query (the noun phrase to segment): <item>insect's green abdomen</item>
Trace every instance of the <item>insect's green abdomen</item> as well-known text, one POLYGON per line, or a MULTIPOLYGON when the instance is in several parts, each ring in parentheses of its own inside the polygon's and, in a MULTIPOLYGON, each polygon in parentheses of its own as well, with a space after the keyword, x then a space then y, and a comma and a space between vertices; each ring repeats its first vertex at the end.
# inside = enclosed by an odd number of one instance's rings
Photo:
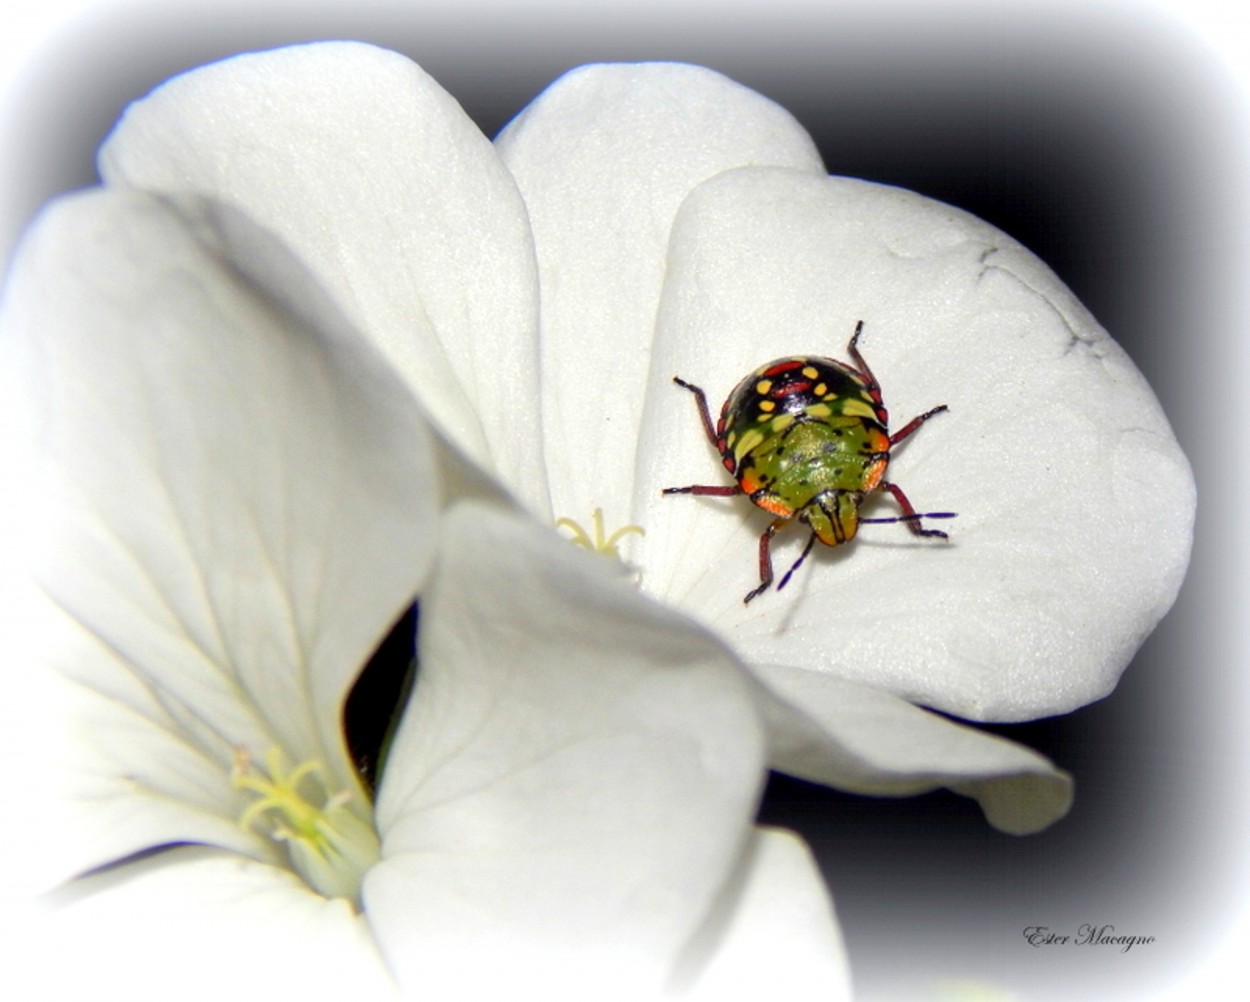
POLYGON ((874 428, 860 418, 838 417, 822 421, 808 420, 796 421, 781 432, 765 440, 748 456, 748 462, 756 468, 758 481, 779 495, 796 510, 805 507, 815 495, 829 490, 864 491, 875 485, 874 468, 880 465, 881 455, 878 435, 873 434, 874 428))

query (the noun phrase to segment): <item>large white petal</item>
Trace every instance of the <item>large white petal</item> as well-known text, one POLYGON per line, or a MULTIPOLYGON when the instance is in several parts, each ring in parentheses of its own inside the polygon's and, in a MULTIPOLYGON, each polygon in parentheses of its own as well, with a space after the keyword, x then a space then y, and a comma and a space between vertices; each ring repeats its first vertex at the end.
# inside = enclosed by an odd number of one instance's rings
MULTIPOLYGON (((636 505, 648 533, 642 548, 645 588, 695 613, 726 636, 748 660, 789 664, 859 680, 960 715, 983 719, 1019 719, 1063 712, 1105 695, 1177 593, 1188 560, 1194 511, 1192 475, 1152 392, 1126 355, 1045 266, 1005 234, 956 209, 895 188, 779 170, 743 170, 709 181, 688 199, 676 224, 639 456, 636 505), (670 382, 675 374, 706 388, 714 409, 744 375, 777 356, 812 354, 839 357, 858 320, 866 324, 860 347, 881 382, 894 428, 938 403, 951 407, 896 450, 889 472, 920 510, 957 511, 949 543, 915 539, 900 525, 864 525, 856 541, 835 551, 820 545, 786 591, 766 593, 745 608, 741 598, 757 581, 756 542, 769 517, 741 498, 660 497, 662 487, 729 481, 700 427, 690 393, 670 382)), ((808 535, 800 528, 779 535, 774 564, 783 572, 808 535)), ((885 497, 866 506, 865 514, 884 517, 898 512, 885 497)))
POLYGON ((142 193, 95 192, 56 203, 34 224, 7 290, 2 326, 12 391, 24 404, 31 444, 31 493, 39 520, 25 528, 34 578, 47 599, 5 671, 21 707, 48 712, 50 731, 24 756, 38 761, 39 787, 52 802, 30 807, 26 831, 50 881, 166 841, 203 840, 264 856, 267 846, 232 824, 245 801, 228 783, 232 757, 240 747, 258 758, 277 744, 293 759, 319 758, 340 790, 356 784, 343 747, 340 719, 343 695, 378 639, 419 588, 436 548, 438 484, 429 435, 407 390, 344 322, 313 279, 279 244, 232 209, 191 200, 176 206, 142 193))
POLYGON ((743 998, 814 999, 842 1002, 851 998, 848 964, 827 888, 808 847, 795 834, 779 829, 758 829, 748 848, 740 875, 741 882, 727 904, 731 911, 686 998, 713 1001, 743 998))
POLYGON ((755 675, 766 685, 762 700, 770 736, 770 763, 778 770, 849 792, 882 796, 911 796, 944 787, 976 799, 992 825, 1010 834, 1027 834, 1042 830, 1066 814, 1072 803, 1072 779, 1037 753, 1011 741, 951 721, 886 692, 825 674, 776 665, 755 665, 755 675))
POLYGON ((384 775, 377 811, 384 860, 366 876, 363 900, 384 952, 406 989, 440 996, 452 987, 469 999, 493 986, 542 985, 545 997, 599 998, 658 989, 729 880, 751 830, 763 767, 763 734, 744 676, 720 645, 679 615, 638 595, 605 559, 574 549, 555 535, 483 504, 466 502, 450 510, 438 567, 422 600, 418 680, 384 775))
POLYGON ((169 1000, 295 998, 333 1002, 340 999, 381 1000, 399 997, 363 918, 344 900, 330 901, 312 892, 290 872, 241 857, 199 847, 182 847, 119 869, 89 876, 45 900, 20 907, 7 904, 0 918, 6 958, 4 980, 7 997, 29 999, 123 998, 137 1002, 165 1002, 169 1000))
POLYGON ((609 522, 624 522, 641 413, 639 389, 646 379, 672 220, 686 194, 700 182, 726 169, 755 164, 779 165, 825 174, 810 137, 785 110, 758 94, 708 69, 680 64, 591 65, 571 71, 552 84, 503 131, 496 142, 524 196, 533 227, 541 278, 543 398, 548 471, 557 514, 584 520, 596 506, 605 505, 609 522))
POLYGON ((415 64, 398 54, 363 44, 340 42, 300 46, 232 58, 174 78, 130 108, 100 151, 100 170, 107 183, 163 191, 195 191, 241 207, 285 241, 412 385, 431 416, 463 450, 503 479, 545 516, 548 508, 539 432, 536 274, 532 241, 520 195, 492 146, 452 98, 415 64))

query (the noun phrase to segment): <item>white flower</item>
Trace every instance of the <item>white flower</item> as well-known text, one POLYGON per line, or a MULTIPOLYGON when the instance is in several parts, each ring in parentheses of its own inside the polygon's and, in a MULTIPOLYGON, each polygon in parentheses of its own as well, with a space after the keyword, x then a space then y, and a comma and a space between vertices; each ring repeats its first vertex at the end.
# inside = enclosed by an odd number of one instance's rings
MULTIPOLYGON (((845 685, 811 679, 813 672, 871 685, 864 698, 879 703, 882 690, 967 715, 1014 719, 1067 709, 1104 693, 1175 593, 1186 561, 1193 502, 1188 469, 1140 376, 1047 271, 1004 236, 955 211, 891 189, 825 177, 809 138, 782 109, 710 71, 674 65, 586 67, 559 80, 505 130, 498 143, 506 171, 448 97, 403 57, 362 46, 336 43, 241 58, 179 78, 132 108, 101 154, 108 180, 166 191, 193 188, 236 203, 282 234, 351 305, 363 329, 388 352, 449 435, 497 472, 539 515, 583 520, 602 507, 614 527, 639 523, 649 535, 619 540, 648 592, 673 600, 719 631, 781 695, 804 694, 803 712, 824 727, 846 727, 845 685), (894 469, 922 505, 960 512, 952 544, 924 549, 882 528, 839 553, 817 554, 786 594, 742 608, 760 523, 745 501, 661 497, 659 489, 718 475, 688 395, 670 382, 678 374, 721 392, 767 358, 803 350, 835 353, 860 318, 869 326, 864 344, 897 416, 947 402, 952 408, 900 453, 894 469), (471 264, 461 289, 438 289, 440 325, 419 307, 431 247, 471 264)), ((897 740, 906 745, 914 711, 899 699, 897 740)), ((1045 825, 1064 793, 1020 828, 1045 825)), ((790 762, 799 773, 839 784, 841 778, 790 762)), ((1021 771, 1048 772, 1036 759, 1021 771)))
POLYGON ((484 997, 492 986, 541 983, 550 995, 643 997, 670 984, 702 986, 763 972, 760 944, 782 945, 811 981, 836 996, 846 988, 840 944, 824 888, 799 840, 751 824, 764 773, 765 737, 747 678, 718 643, 517 511, 433 434, 409 394, 298 262, 238 211, 200 200, 106 191, 71 197, 47 209, 24 243, 2 311, 7 397, 33 448, 22 545, 41 593, 24 595, 31 618, 5 657, 6 760, 25 763, 8 797, 3 874, 14 957, 5 978, 24 998, 121 985, 129 998, 164 998, 218 991, 378 998, 392 991, 391 973, 412 997, 484 997), (378 639, 415 595, 421 599, 417 684, 389 754, 375 806, 357 779, 341 727, 345 693, 378 639), (18 903, 32 893, 55 887, 51 908, 18 903))
MULTIPOLYGON (((1188 562, 1194 513, 1193 477, 1156 399, 1129 359, 1047 267, 1004 233, 956 209, 895 188, 826 175, 805 134, 783 111, 708 71, 678 66, 584 68, 564 76, 504 130, 497 144, 525 199, 535 233, 542 285, 542 350, 549 483, 558 513, 582 513, 596 506, 647 530, 623 552, 641 568, 643 589, 690 612, 727 638, 748 663, 773 663, 833 674, 968 718, 1017 720, 1063 713, 1105 695, 1177 593, 1188 562), (741 596, 756 583, 755 542, 770 520, 744 500, 661 496, 663 487, 731 483, 704 435, 690 394, 672 383, 674 375, 705 388, 715 409, 741 379, 772 359, 800 354, 840 357, 859 321, 866 325, 860 348, 881 382, 894 429, 938 404, 950 406, 897 450, 889 472, 920 509, 956 512, 947 544, 914 540, 902 526, 867 526, 850 546, 817 550, 785 592, 767 594, 745 608, 741 596)), ((799 527, 778 534, 774 559, 780 576, 807 540, 799 527)), ((884 494, 872 516, 900 513, 884 494)))
POLYGON ((909 699, 970 716, 1016 718, 1065 710, 1104 693, 1176 593, 1188 551, 1193 485, 1157 406, 1131 365, 1041 264, 985 224, 903 192, 825 176, 809 138, 781 108, 705 69, 671 65, 583 68, 556 83, 491 145, 435 83, 404 57, 354 43, 330 43, 237 58, 177 78, 129 111, 100 154, 106 185, 162 193, 175 202, 115 193, 62 210, 43 265, 30 263, 5 321, 21 333, 75 331, 79 350, 60 354, 68 389, 31 393, 84 437, 47 456, 64 509, 46 514, 51 525, 75 527, 44 586, 63 614, 47 635, 82 634, 54 666, 89 685, 67 692, 78 713, 103 713, 116 738, 86 773, 81 734, 55 740, 47 772, 87 785, 57 792, 47 809, 85 813, 55 825, 29 878, 45 883, 173 841, 219 846, 261 861, 250 866, 192 849, 145 880, 232 867, 336 930, 296 942, 352 944, 353 965, 376 972, 375 941, 406 988, 483 972, 463 949, 506 958, 514 976, 575 950, 600 974, 619 965, 630 988, 676 978, 713 996, 783 944, 836 990, 841 959, 827 905, 800 845, 749 825, 763 763, 857 792, 904 795, 944 785, 977 798, 994 824, 1015 833, 1040 829, 1068 809, 1070 781, 1037 754, 918 709, 909 699), (918 547, 896 525, 812 558, 788 588, 743 607, 765 518, 744 500, 661 497, 660 488, 723 478, 677 374, 719 396, 772 356, 839 354, 856 321, 896 422, 942 402, 952 408, 897 454, 891 470, 921 508, 958 511, 950 544, 918 547), (258 785, 271 746, 287 754, 270 772, 318 761, 317 807, 350 810, 380 837, 380 864, 361 857, 363 918, 272 874, 328 881, 241 817, 247 790, 220 785, 229 761, 258 785), (346 688, 381 631, 415 595, 422 595, 421 679, 392 752, 373 818, 346 759, 338 715, 346 688), (638 522, 648 534, 617 537, 644 590, 705 622, 751 665, 748 677, 712 638, 525 522, 455 450, 491 472, 543 522, 607 511, 611 529, 638 522), (110 321, 126 347, 106 379, 95 368, 110 321), (261 656, 268 688, 238 687, 239 666, 261 656), (213 434, 173 419, 195 396, 213 434), (172 378, 150 348, 170 329, 172 378), (388 366, 416 396, 438 433, 410 406, 388 366), (227 329, 238 356, 204 344, 227 329), (162 235, 130 243, 140 219, 162 235), (142 316, 149 341, 126 342, 142 316), (93 421, 126 413, 126 430, 93 421), (280 237, 299 264, 248 221, 280 237), (733 872, 739 894, 715 898, 733 872), (387 364, 354 344, 360 331, 387 364))

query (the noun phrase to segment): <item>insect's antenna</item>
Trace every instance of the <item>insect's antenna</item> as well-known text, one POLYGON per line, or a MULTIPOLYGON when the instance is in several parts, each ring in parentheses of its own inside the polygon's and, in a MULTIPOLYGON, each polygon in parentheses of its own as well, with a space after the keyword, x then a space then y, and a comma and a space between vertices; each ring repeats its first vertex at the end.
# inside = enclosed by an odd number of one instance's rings
POLYGON ((923 519, 937 519, 957 517, 957 513, 947 512, 927 512, 923 513, 914 513, 893 517, 859 518, 858 523, 885 523, 914 522, 923 519))
POLYGON ((783 589, 793 574, 800 566, 804 561, 812 549, 814 542, 817 538, 814 532, 809 537, 807 544, 799 557, 784 575, 777 587, 778 592, 783 589))

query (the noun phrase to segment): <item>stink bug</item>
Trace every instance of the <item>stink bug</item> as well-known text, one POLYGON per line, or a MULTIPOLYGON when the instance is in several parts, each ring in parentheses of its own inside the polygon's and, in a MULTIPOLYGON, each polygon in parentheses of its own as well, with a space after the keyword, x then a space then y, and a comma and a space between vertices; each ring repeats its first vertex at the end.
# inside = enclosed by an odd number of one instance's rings
POLYGON ((743 379, 724 402, 718 423, 714 426, 703 389, 674 376, 674 381, 694 394, 706 436, 737 483, 732 486, 694 486, 666 488, 662 493, 713 496, 746 495, 755 505, 775 516, 758 540, 760 584, 743 598, 746 604, 767 589, 774 579, 769 545, 775 532, 796 518, 812 530, 805 548, 777 586, 780 590, 806 558, 815 540, 834 547, 853 539, 860 523, 904 522, 915 536, 948 538, 944 531, 922 527, 923 518, 953 518, 954 512, 917 513, 901 488, 885 479, 891 448, 910 436, 927 420, 948 408, 942 404, 909 421, 898 433, 890 434, 880 386, 857 347, 864 325, 858 322, 847 348, 853 365, 825 357, 788 357, 769 362, 743 379), (860 518, 859 509, 867 495, 884 490, 891 494, 904 514, 882 518, 860 518))

